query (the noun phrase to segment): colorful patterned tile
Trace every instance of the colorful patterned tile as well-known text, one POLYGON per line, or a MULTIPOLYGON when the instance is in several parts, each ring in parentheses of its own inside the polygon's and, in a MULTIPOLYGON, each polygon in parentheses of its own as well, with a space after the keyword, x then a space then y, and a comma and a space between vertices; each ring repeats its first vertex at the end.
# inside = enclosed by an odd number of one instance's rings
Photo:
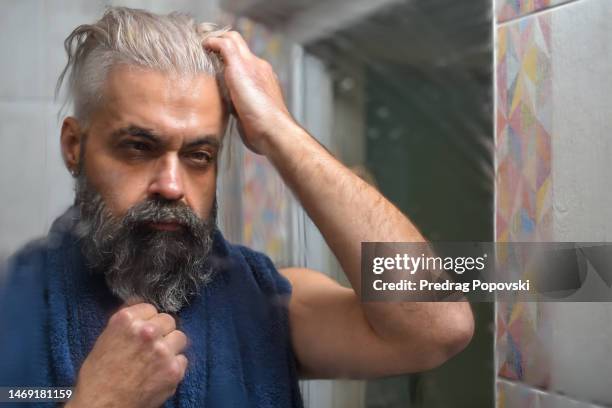
POLYGON ((496 157, 498 165, 496 175, 497 215, 496 236, 498 241, 503 234, 510 241, 536 241, 550 238, 552 225, 548 222, 546 217, 551 207, 551 135, 552 111, 550 107, 552 72, 550 61, 549 16, 543 15, 498 27, 497 70, 496 157))
POLYGON ((550 345, 553 333, 551 320, 549 319, 545 305, 536 303, 508 302, 499 302, 497 317, 497 345, 496 350, 498 366, 496 371, 500 377, 524 382, 538 388, 545 389, 549 388, 551 380, 550 370, 552 357, 550 345))
MULTIPOLYGON (((497 60, 497 111, 496 160, 498 164, 496 174, 496 239, 501 242, 545 241, 552 238, 551 159, 551 141, 550 130, 552 122, 551 98, 550 25, 548 15, 540 15, 498 27, 497 60)), ((524 382, 540 388, 547 388, 550 383, 550 354, 546 343, 550 340, 550 324, 543 314, 544 310, 536 303, 517 303, 511 302, 499 302, 497 312, 497 373, 501 377, 524 382)), ((525 272, 517 270, 521 276, 525 272)))
POLYGON ((561 4, 572 1, 573 0, 496 0, 496 17, 498 22, 501 22, 517 18, 561 4))
MULTIPOLYGON (((232 135, 231 142, 237 144, 234 149, 239 151, 239 162, 232 165, 237 167, 239 172, 240 193, 231 197, 239 203, 241 236, 240 243, 265 253, 278 264, 282 265, 288 262, 290 242, 290 207, 292 203, 291 193, 284 184, 271 164, 264 156, 257 155, 244 147, 238 135, 232 135)), ((285 95, 288 95, 291 63, 289 50, 290 44, 283 40, 282 36, 248 19, 224 15, 222 19, 224 25, 228 25, 241 32, 252 51, 272 64, 279 79, 285 95)))

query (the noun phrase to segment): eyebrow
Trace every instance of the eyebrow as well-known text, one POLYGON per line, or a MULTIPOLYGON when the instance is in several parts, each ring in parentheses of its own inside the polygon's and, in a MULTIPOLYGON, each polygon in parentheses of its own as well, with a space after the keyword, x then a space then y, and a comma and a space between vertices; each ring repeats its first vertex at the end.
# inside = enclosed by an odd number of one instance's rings
POLYGON ((217 149, 220 147, 220 142, 216 136, 214 135, 206 135, 197 138, 194 140, 187 143, 184 147, 187 148, 191 148, 200 146, 204 145, 208 145, 213 147, 217 149))
MULTIPOLYGON (((110 135, 115 139, 125 135, 140 137, 150 140, 151 142, 163 144, 164 143, 161 136, 151 129, 149 129, 134 125, 130 125, 116 130, 110 135)), ((185 144, 183 148, 191 148, 204 145, 208 145, 218 149, 220 146, 220 142, 217 136, 215 134, 199 136, 195 139, 185 144)))

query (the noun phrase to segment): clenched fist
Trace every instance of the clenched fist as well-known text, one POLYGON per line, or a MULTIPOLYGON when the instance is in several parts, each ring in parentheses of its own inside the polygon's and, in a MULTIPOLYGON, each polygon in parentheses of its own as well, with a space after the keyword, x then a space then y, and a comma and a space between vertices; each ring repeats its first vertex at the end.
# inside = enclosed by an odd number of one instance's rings
POLYGON ((187 342, 186 336, 180 331, 176 330, 175 320, 168 314, 158 313, 153 305, 141 303, 122 308, 112 316, 80 369, 74 395, 66 407, 70 408, 91 407, 160 407, 175 391, 177 386, 184 376, 187 365, 187 358, 181 353, 187 342))

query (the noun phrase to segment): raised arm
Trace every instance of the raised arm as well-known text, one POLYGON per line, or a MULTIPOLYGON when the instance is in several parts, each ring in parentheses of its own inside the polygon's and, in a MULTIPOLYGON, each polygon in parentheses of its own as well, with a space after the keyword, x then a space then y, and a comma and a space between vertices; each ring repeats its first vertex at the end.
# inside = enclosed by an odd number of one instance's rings
POLYGON ((424 370, 437 366, 466 346, 473 332, 473 319, 468 303, 380 302, 360 303, 360 255, 362 241, 385 241, 414 242, 425 240, 409 219, 375 189, 352 173, 293 120, 286 108, 278 82, 270 65, 252 54, 242 37, 237 32, 229 32, 222 37, 208 40, 205 46, 221 54, 226 64, 225 78, 243 129, 243 138, 248 147, 268 158, 297 197, 323 236, 340 263, 354 290, 344 288, 318 272, 296 268, 282 271, 293 283, 294 293, 290 305, 293 344, 303 373, 310 377, 366 377, 424 370))

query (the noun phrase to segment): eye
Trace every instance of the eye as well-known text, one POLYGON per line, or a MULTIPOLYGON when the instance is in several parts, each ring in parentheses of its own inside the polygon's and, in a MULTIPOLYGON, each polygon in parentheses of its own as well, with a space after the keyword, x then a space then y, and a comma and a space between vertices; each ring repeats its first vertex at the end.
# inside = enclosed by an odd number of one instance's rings
POLYGON ((126 146, 134 150, 141 151, 149 151, 151 147, 147 144, 143 142, 135 141, 131 141, 126 143, 126 146))
POLYGON ((203 165, 207 164, 212 160, 212 156, 207 152, 203 151, 194 151, 196 152, 192 152, 187 155, 189 159, 193 162, 198 165, 203 165))
POLYGON ((121 142, 118 147, 126 153, 131 154, 137 154, 139 155, 153 150, 153 148, 150 144, 145 141, 136 140, 132 140, 128 139, 121 142))

